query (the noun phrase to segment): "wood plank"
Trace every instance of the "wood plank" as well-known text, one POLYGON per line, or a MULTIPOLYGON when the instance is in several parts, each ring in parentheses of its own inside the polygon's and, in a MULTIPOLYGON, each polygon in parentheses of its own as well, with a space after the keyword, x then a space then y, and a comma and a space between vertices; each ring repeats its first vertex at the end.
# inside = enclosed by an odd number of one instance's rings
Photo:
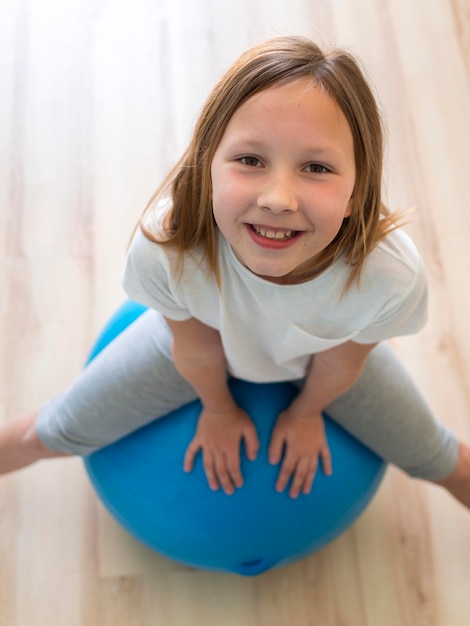
MULTIPOLYGON (((360 56, 377 92, 387 126, 386 198, 390 207, 415 208, 408 227, 426 261, 431 287, 429 324, 420 334, 392 342, 438 416, 462 437, 470 441, 470 354, 467 235, 470 226, 468 178, 470 146, 470 11, 467 0, 386 1, 364 0, 360 8, 354 0, 241 1, 141 0, 3 0, 0 10, 0 293, 0 422, 39 404, 68 385, 81 368, 94 336, 124 297, 119 280, 130 233, 153 190, 185 147, 200 105, 217 78, 243 49, 268 37, 288 33, 305 34, 326 45, 344 45, 360 56)), ((78 458, 44 463, 0 481, 0 623, 10 626, 189 625, 209 624, 360 626, 467 626, 470 613, 470 532, 467 512, 443 491, 391 468, 371 507, 339 540, 299 563, 252 578, 194 570, 157 556, 124 533, 97 502, 78 458)))

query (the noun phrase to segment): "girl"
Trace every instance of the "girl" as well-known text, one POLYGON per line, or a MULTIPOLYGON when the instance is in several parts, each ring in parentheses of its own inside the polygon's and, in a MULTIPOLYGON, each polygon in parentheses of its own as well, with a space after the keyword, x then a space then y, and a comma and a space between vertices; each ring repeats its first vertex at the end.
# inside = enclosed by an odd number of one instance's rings
POLYGON ((381 200, 382 152, 381 122, 373 96, 354 58, 342 51, 324 52, 305 38, 287 37, 271 40, 245 53, 218 83, 204 106, 189 148, 150 203, 131 244, 123 282, 128 295, 151 309, 101 353, 64 394, 52 400, 39 411, 9 422, 0 433, 0 471, 11 471, 42 458, 72 453, 86 455, 199 396, 203 406, 195 435, 185 454, 184 469, 191 472, 196 455, 201 451, 209 486, 230 494, 243 485, 239 455, 242 440, 250 459, 257 457, 258 437, 250 417, 235 404, 227 385, 228 374, 252 381, 295 381, 301 392, 278 418, 269 447, 269 462, 281 465, 276 487, 279 492, 288 486, 292 498, 310 492, 319 460, 326 475, 333 471, 322 419, 323 410, 387 460, 411 474, 443 485, 470 508, 470 452, 432 414, 383 340, 420 330, 426 316, 426 282, 421 258, 407 236, 399 230, 381 200))

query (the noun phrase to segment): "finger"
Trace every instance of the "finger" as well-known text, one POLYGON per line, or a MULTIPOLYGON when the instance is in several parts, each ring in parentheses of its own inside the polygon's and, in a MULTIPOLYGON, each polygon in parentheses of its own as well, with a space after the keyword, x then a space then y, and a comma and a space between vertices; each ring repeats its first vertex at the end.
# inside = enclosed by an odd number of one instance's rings
POLYGON ((283 492, 290 479, 294 471, 295 471, 297 459, 287 454, 282 464, 275 487, 276 491, 283 492))
POLYGON ((231 461, 227 460, 227 467, 230 478, 233 484, 239 489, 243 486, 243 478, 240 466, 240 456, 238 456, 238 463, 235 461, 231 461))
POLYGON ((307 495, 311 492, 317 471, 318 467, 318 459, 314 457, 311 461, 309 465, 309 470, 306 477, 302 489, 302 494, 307 495))
POLYGON ((323 471, 326 476, 332 475, 333 471, 331 454, 328 446, 325 446, 320 453, 321 462, 323 471))
POLYGON ((226 459, 224 453, 215 453, 215 471, 217 475, 218 481, 227 495, 232 495, 235 491, 233 483, 228 471, 226 459))
POLYGON ((271 441, 269 447, 268 452, 269 464, 275 465, 279 463, 282 457, 285 441, 284 435, 279 431, 275 429, 272 435, 271 441))
POLYGON ((316 457, 312 463, 308 456, 300 459, 296 467, 296 470, 293 476, 291 486, 289 492, 289 496, 294 499, 298 497, 301 491, 305 493, 304 490, 308 484, 312 484, 318 461, 316 457))
POLYGON ((191 472, 193 468, 195 459, 201 447, 195 438, 189 445, 186 451, 183 464, 183 468, 185 472, 191 472))
POLYGON ((246 430, 243 436, 245 447, 246 454, 248 459, 254 461, 257 457, 259 450, 260 445, 257 433, 255 429, 250 429, 246 430))
POLYGON ((217 476, 215 469, 215 463, 213 455, 211 451, 204 449, 203 452, 203 464, 206 476, 208 481, 209 487, 213 490, 218 490, 220 485, 217 476))
POLYGON ((241 471, 240 462, 240 452, 238 448, 226 453, 225 457, 228 474, 232 482, 237 488, 241 488, 243 485, 243 479, 241 471))

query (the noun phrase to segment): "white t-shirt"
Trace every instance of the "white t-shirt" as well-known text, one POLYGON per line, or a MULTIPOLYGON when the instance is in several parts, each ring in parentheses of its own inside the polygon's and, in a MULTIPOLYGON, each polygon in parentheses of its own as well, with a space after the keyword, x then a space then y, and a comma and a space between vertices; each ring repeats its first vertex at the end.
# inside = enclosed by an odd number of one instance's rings
POLYGON ((373 249, 364 264, 359 285, 355 282, 343 295, 343 289, 351 269, 341 258, 311 281, 295 285, 279 285, 256 276, 239 261, 225 238, 220 235, 219 254, 221 289, 217 286, 215 278, 207 272, 200 250, 187 255, 180 276, 177 253, 170 247, 157 244, 147 239, 139 228, 129 250, 123 281, 124 288, 130 298, 160 312, 169 319, 184 320, 194 317, 219 331, 225 352, 228 371, 236 377, 256 382, 264 382, 304 378, 312 355, 350 340, 363 344, 374 343, 394 336, 414 333, 421 329, 426 320, 427 298, 427 283, 423 263, 414 245, 404 232, 397 230, 390 234, 373 249))

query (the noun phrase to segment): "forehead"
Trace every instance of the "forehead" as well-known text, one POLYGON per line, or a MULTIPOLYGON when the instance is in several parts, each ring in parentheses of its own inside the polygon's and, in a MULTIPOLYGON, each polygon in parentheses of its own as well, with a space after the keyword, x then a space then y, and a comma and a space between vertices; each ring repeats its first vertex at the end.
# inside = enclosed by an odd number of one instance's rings
POLYGON ((351 143, 353 139, 349 124, 342 110, 333 98, 316 82, 309 79, 304 79, 291 83, 270 87, 254 95, 244 102, 235 112, 229 121, 224 134, 238 137, 259 136, 269 134, 281 134, 287 137, 292 133, 292 137, 297 137, 304 135, 310 138, 328 137, 332 140, 351 143))

